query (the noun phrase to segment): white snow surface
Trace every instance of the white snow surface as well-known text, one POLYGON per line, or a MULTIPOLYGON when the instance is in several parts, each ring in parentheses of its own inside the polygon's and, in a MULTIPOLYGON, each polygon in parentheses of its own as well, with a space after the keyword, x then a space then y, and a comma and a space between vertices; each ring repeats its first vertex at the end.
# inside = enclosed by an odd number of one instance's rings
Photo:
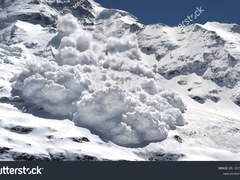
MULTIPOLYGON (((203 25, 196 24, 189 26, 180 31, 162 24, 146 26, 141 25, 133 15, 121 10, 106 9, 92 1, 84 1, 88 5, 78 7, 86 10, 85 14, 76 14, 71 2, 67 8, 69 13, 63 13, 53 1, 47 3, 41 0, 38 5, 34 5, 33 0, 26 0, 20 3, 14 1, 5 8, 10 14, 2 19, 6 24, 0 24, 0 139, 0 160, 18 160, 22 158, 73 160, 129 160, 134 161, 157 160, 163 161, 174 160, 240 160, 240 125, 239 64, 240 52, 238 48, 240 37, 239 25, 233 24, 223 24, 214 22, 203 25), (40 13, 51 20, 34 18, 40 13), (15 21, 10 20, 18 14, 22 15, 15 21), (35 15, 27 22, 25 16, 35 15)), ((66 5, 66 1, 62 0, 57 3, 66 5)))

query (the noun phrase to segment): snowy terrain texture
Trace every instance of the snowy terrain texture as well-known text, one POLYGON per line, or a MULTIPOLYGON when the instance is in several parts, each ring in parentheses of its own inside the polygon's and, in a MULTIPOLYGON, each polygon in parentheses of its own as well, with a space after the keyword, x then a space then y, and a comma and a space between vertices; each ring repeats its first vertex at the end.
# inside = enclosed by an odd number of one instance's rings
POLYGON ((240 160, 240 25, 211 22, 204 24, 194 24, 181 29, 167 26, 163 24, 143 25, 131 14, 121 10, 107 9, 92 0, 0 0, 0 156, 0 160, 44 160, 61 161, 66 160, 95 161, 99 160, 162 161, 191 160, 240 160))

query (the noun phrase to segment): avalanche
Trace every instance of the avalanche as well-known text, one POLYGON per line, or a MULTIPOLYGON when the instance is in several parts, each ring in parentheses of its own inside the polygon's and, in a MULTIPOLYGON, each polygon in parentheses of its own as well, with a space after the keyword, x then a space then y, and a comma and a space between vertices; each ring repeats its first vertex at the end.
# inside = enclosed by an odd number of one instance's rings
POLYGON ((60 43, 57 47, 56 53, 54 61, 36 62, 30 62, 19 76, 15 78, 14 90, 17 90, 19 96, 23 98, 27 104, 32 104, 45 111, 53 115, 71 118, 78 125, 89 129, 106 139, 110 140, 120 145, 127 146, 141 146, 153 141, 160 141, 167 138, 168 131, 184 124, 184 120, 182 114, 185 110, 185 106, 179 97, 172 91, 166 88, 161 83, 157 82, 153 75, 149 77, 145 75, 151 71, 148 67, 144 67, 139 61, 140 55, 136 37, 130 34, 121 39, 110 37, 104 43, 93 38, 72 15, 68 14, 59 19, 58 32, 57 37, 61 37, 60 43), (142 69, 135 68, 142 65, 142 69), (99 52, 94 51, 96 48, 99 52))
POLYGON ((78 0, 53 0, 49 1, 41 0, 12 0, 0 5, 0 40, 0 159, 8 160, 143 160, 175 161, 180 160, 240 160, 240 143, 239 138, 240 128, 239 109, 240 51, 239 46, 240 42, 239 25, 210 22, 203 25, 195 23, 180 30, 161 24, 143 26, 134 16, 127 12, 114 9, 107 9, 91 0, 83 0, 81 5, 75 6, 78 0))

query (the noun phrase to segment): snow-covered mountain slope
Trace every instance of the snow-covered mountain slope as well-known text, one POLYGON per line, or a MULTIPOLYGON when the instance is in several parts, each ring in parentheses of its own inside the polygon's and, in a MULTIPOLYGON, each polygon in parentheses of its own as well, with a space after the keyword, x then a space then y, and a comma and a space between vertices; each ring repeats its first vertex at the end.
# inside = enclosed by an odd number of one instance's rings
MULTIPOLYGON (((194 87, 189 87, 189 90, 192 97, 199 100, 199 102, 204 102, 207 98, 217 102, 220 98, 218 94, 224 90, 220 87, 226 87, 232 89, 239 86, 240 73, 239 69, 240 63, 239 58, 239 25, 235 24, 221 24, 213 22, 214 23, 207 23, 204 25, 197 24, 191 25, 183 29, 168 27, 164 25, 155 25, 147 26, 144 30, 140 32, 139 38, 140 46, 145 53, 150 54, 154 53, 158 61, 155 64, 155 71, 168 79, 181 75, 188 75, 194 73, 202 77, 203 80, 208 80, 215 83, 218 88, 211 90, 205 94, 196 94, 191 92, 194 91, 194 87)), ((196 82, 201 91, 206 87, 200 82, 196 82)), ((187 82, 178 82, 182 84, 187 82)))
POLYGON ((239 46, 240 38, 239 25, 234 24, 208 23, 204 25, 197 24, 191 25, 183 29, 172 28, 162 24, 145 26, 138 22, 137 18, 125 11, 104 8, 92 0, 53 0, 49 1, 41 0, 6 0, 0 2, 0 136, 0 159, 19 160, 145 160, 240 160, 240 138, 240 106, 239 83, 240 77, 239 66, 240 57, 239 46))

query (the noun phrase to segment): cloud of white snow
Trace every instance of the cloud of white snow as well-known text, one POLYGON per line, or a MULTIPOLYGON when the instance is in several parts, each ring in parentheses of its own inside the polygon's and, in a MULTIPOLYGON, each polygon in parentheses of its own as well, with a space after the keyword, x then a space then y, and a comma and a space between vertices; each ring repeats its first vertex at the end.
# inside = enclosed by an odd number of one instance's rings
POLYGON ((179 125, 184 125, 184 121, 182 113, 186 108, 180 98, 171 90, 167 89, 154 78, 154 74, 151 69, 141 64, 141 59, 136 36, 129 34, 124 35, 121 39, 110 37, 103 42, 94 39, 88 31, 83 29, 76 19, 71 15, 66 15, 59 19, 59 33, 63 34, 56 54, 55 61, 36 61, 27 65, 26 68, 16 80, 14 88, 20 90, 20 96, 27 102, 38 106, 42 108, 46 111, 54 115, 68 117, 72 119, 77 125, 88 128, 103 137, 123 146, 140 146, 153 141, 160 141, 166 138, 169 131, 179 125))

